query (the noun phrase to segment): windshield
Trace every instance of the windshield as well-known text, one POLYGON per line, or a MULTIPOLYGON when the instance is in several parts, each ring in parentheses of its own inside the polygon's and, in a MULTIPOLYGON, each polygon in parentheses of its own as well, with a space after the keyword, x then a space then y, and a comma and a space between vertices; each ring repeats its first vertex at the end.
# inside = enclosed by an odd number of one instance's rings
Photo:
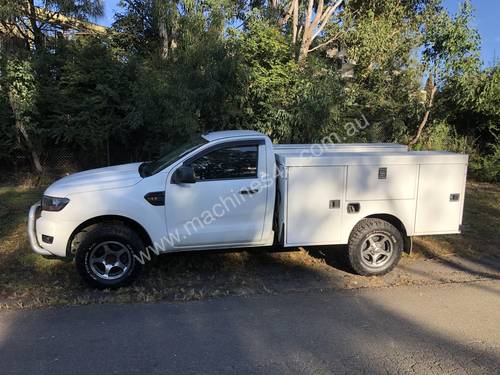
POLYGON ((181 158, 188 153, 196 149, 206 143, 208 142, 201 137, 197 137, 183 144, 176 146, 172 148, 164 155, 157 160, 143 163, 139 167, 139 172, 143 178, 157 173, 170 165, 181 158))

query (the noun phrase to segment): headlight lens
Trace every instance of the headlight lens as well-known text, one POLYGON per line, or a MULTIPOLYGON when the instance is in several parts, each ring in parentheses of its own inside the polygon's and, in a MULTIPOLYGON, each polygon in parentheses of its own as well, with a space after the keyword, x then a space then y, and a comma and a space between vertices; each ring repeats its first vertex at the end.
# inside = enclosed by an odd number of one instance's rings
POLYGON ((68 198, 62 198, 47 196, 44 195, 42 198, 42 210, 47 211, 59 211, 61 210, 68 204, 69 200, 68 198))

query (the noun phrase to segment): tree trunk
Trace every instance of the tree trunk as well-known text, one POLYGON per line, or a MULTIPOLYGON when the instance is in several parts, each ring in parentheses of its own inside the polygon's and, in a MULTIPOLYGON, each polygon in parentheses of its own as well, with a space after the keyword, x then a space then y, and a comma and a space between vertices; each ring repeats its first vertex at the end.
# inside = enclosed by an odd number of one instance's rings
POLYGON ((30 154, 32 164, 36 172, 40 174, 44 171, 43 170, 38 153, 36 151, 27 131, 24 123, 21 116, 20 117, 18 107, 16 104, 16 100, 13 93, 9 89, 9 103, 15 119, 15 126, 17 133, 19 137, 19 142, 24 144, 30 154))
POLYGON ((43 171, 39 156, 34 147, 22 121, 16 119, 16 128, 22 137, 22 139, 31 156, 31 160, 34 168, 37 173, 41 174, 43 171))
POLYGON ((331 5, 324 7, 325 0, 308 0, 308 5, 306 10, 305 21, 303 26, 303 30, 300 48, 299 50, 298 61, 300 65, 305 64, 311 45, 316 37, 319 36, 326 26, 331 20, 335 12, 343 2, 343 0, 337 0, 331 5), (314 7, 315 3, 317 7, 314 7))
POLYGON ((167 59, 171 51, 175 47, 174 36, 174 27, 172 26, 173 18, 173 12, 175 12, 176 2, 172 4, 171 3, 159 0, 155 0, 154 7, 154 23, 156 28, 157 28, 159 40, 159 54, 162 59, 167 59))
POLYGON ((298 31, 298 27, 299 7, 299 0, 292 0, 292 44, 295 45, 297 41, 298 31))
POLYGON ((299 65, 304 65, 306 61, 309 52, 309 48, 312 42, 312 41, 309 35, 307 37, 306 35, 306 31, 308 30, 304 30, 303 38, 302 39, 298 57, 298 61, 299 65))
POLYGON ((161 40, 160 51, 160 55, 162 59, 166 59, 168 57, 170 45, 169 37, 165 20, 160 19, 158 27, 159 27, 159 35, 161 40))
POLYGON ((298 61, 300 65, 304 64, 305 60, 306 60, 310 44, 312 43, 312 24, 322 11, 324 0, 318 0, 318 5, 316 11, 316 15, 313 20, 314 0, 308 0, 308 3, 306 11, 305 20, 299 52, 298 61))
POLYGON ((433 83, 432 74, 428 80, 426 85, 428 89, 429 97, 426 110, 422 119, 418 127, 415 135, 409 143, 408 145, 410 148, 417 143, 426 124, 427 124, 433 104, 434 98, 437 91, 437 86, 433 83))
POLYGON ((28 8, 28 14, 30 27, 32 34, 32 40, 29 42, 32 48, 34 46, 35 51, 39 51, 43 49, 44 45, 44 39, 43 34, 39 25, 35 7, 34 0, 29 0, 27 4, 28 8))

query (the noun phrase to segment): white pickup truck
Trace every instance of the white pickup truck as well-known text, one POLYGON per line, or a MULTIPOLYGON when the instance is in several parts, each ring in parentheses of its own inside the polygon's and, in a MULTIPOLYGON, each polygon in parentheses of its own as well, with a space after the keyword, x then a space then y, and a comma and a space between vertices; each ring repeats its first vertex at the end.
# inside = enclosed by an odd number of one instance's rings
POLYGON ((85 171, 64 177, 48 187, 41 201, 32 206, 29 213, 28 230, 31 247, 36 253, 49 257, 74 258, 78 270, 85 280, 95 287, 117 287, 130 282, 137 276, 152 253, 273 246, 287 247, 347 244, 350 262, 356 272, 363 275, 378 275, 390 271, 399 261, 402 251, 409 251, 411 244, 410 237, 418 235, 460 233, 468 156, 445 152, 410 152, 406 146, 391 144, 350 144, 274 145, 266 135, 251 131, 224 131, 206 134, 153 162, 135 163, 85 171))

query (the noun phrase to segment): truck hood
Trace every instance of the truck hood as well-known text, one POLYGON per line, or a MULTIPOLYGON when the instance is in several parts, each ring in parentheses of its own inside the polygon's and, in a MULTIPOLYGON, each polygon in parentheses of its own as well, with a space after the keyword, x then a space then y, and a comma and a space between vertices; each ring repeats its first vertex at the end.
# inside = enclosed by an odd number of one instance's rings
POLYGON ((127 187, 137 184, 142 178, 139 173, 138 168, 141 163, 126 164, 89 170, 69 175, 58 180, 47 188, 45 195, 57 197, 65 197, 70 194, 84 192, 127 187))

